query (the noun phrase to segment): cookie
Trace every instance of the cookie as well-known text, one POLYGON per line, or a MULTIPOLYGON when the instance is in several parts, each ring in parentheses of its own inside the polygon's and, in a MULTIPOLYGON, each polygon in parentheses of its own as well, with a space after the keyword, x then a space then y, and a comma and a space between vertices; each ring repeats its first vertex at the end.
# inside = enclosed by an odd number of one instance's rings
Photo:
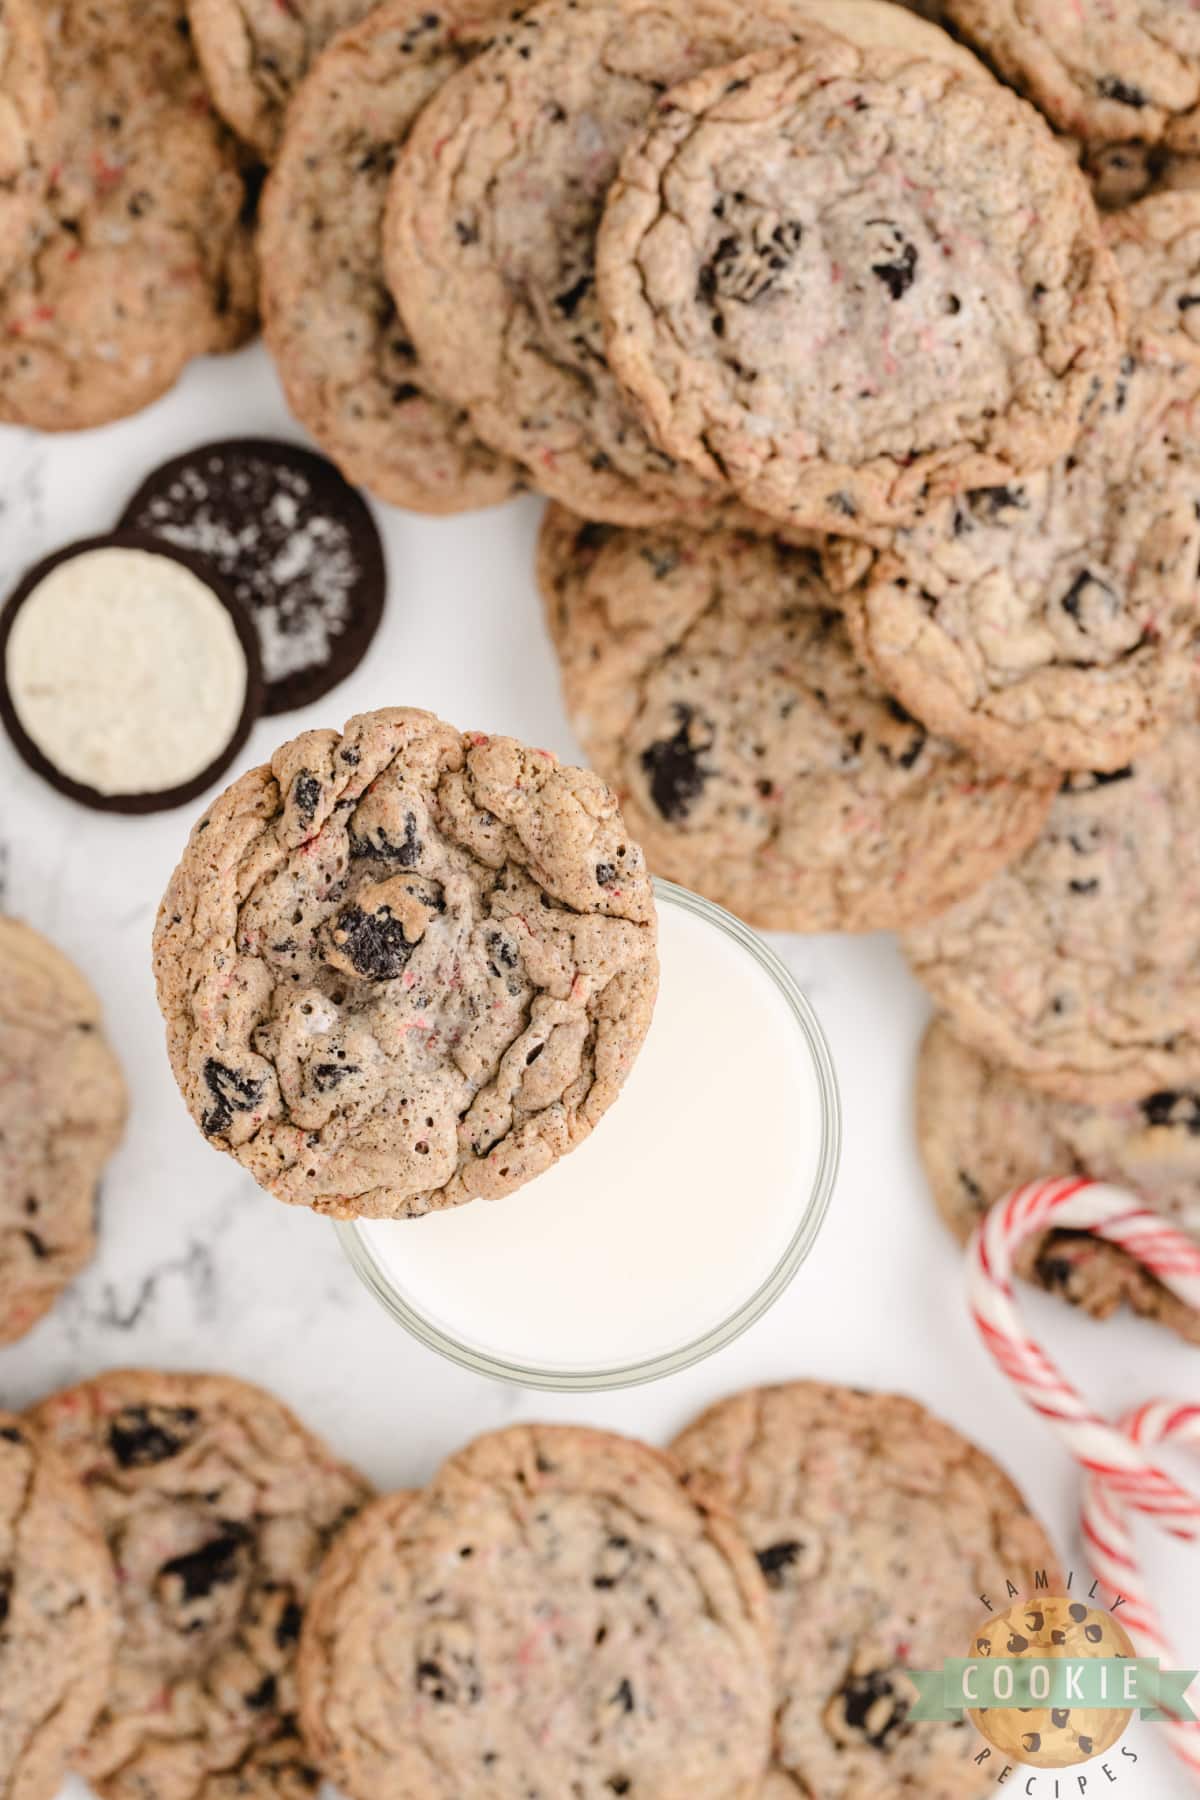
POLYGON ((273 1800, 305 1800, 317 1783, 296 1724, 296 1652, 304 1611, 322 1558, 334 1534, 369 1498, 368 1486, 269 1393, 229 1377, 134 1370, 106 1374, 50 1397, 31 1415, 83 1482, 120 1571, 120 1629, 115 1668, 102 1711, 75 1765, 104 1800, 225 1800, 233 1793, 273 1800))
POLYGON ((698 1490, 728 1504, 754 1549, 768 1585, 780 1641, 775 1748, 779 1794, 819 1794, 823 1800, 908 1800, 984 1800, 996 1779, 975 1763, 979 1742, 957 1722, 914 1725, 906 1718, 918 1694, 906 1671, 939 1668, 944 1658, 964 1656, 979 1618, 981 1593, 1033 1592, 1037 1574, 1058 1575, 1052 1547, 1008 1477, 986 1455, 911 1399, 799 1381, 745 1392, 717 1403, 690 1425, 672 1446, 698 1490))
POLYGON ((0 1343, 13 1342, 31 1329, 90 1260, 94 1250, 97 1190, 102 1168, 122 1137, 127 1099, 119 1066, 103 1035, 99 1001, 80 972, 39 933, 15 918, 0 916, 0 1343))
POLYGON ((301 1717, 322 1762, 353 1800, 457 1800, 465 1794, 520 1800, 529 1795, 636 1795, 648 1800, 750 1800, 757 1795, 770 1744, 772 1639, 764 1583, 752 1556, 722 1512, 688 1495, 671 1460, 633 1440, 581 1428, 520 1425, 482 1437, 447 1462, 422 1497, 383 1500, 363 1515, 319 1581, 301 1653, 301 1717))
POLYGON ((0 1412, 0 1793, 8 1800, 53 1800, 66 1774, 69 1759, 88 1732, 104 1698, 111 1671, 118 1624, 113 1566, 85 1496, 63 1461, 28 1421, 0 1412))
POLYGON ((129 0, 117 8, 69 0, 59 7, 39 7, 59 111, 55 164, 24 256, 0 289, 0 420, 50 430, 81 429, 126 416, 166 392, 191 357, 242 341, 253 322, 255 280, 246 188, 233 138, 214 120, 188 37, 182 0, 129 0))
POLYGON ((215 106, 229 126, 266 163, 272 163, 280 144, 290 103, 315 59, 336 34, 362 20, 371 11, 371 0, 234 0, 187 0, 187 12, 197 52, 215 106))
POLYGON ((125 509, 120 528, 149 534, 165 544, 199 556, 220 575, 255 626, 265 687, 263 710, 270 715, 312 703, 351 673, 364 656, 378 627, 384 603, 386 576, 382 544, 370 509, 327 460, 295 445, 267 439, 236 439, 207 444, 168 461, 146 478, 125 509))
POLYGON ((1159 355, 1178 355, 1186 345, 1200 355, 1200 191, 1161 191, 1121 210, 1106 223, 1106 235, 1129 295, 1135 336, 1142 345, 1160 344, 1159 355))
POLYGON ((71 544, 40 562, 23 577, 0 615, 0 717, 23 760, 55 788, 83 805, 119 813, 157 812, 197 798, 225 771, 241 749, 263 702, 257 639, 248 618, 207 562, 141 532, 121 531, 71 544))
POLYGON ((856 647, 884 685, 931 729, 955 740, 990 766, 1007 771, 1035 768, 1117 770, 1151 746, 1193 701, 1200 634, 1197 575, 1200 558, 1200 437, 1196 422, 1200 380, 1193 347, 1180 331, 1160 340, 1139 322, 1121 374, 1073 454, 1042 475, 990 486, 935 503, 913 528, 892 534, 891 547, 843 601, 856 647))
POLYGON ((1200 19, 1191 7, 1174 0, 1075 0, 1067 7, 1058 0, 944 0, 949 19, 1006 79, 1031 99, 1060 130, 1091 144, 1140 140, 1185 152, 1200 150, 1200 19))
POLYGON ((1115 375, 1124 321, 1123 293, 1085 180, 1039 118, 1013 95, 949 64, 841 42, 765 54, 700 76, 671 93, 627 150, 607 201, 595 259, 609 362, 666 450, 707 478, 726 477, 749 505, 793 523, 863 537, 909 521, 930 491, 1003 483, 1046 467, 1072 447, 1104 381, 1115 375), (996 193, 1022 195, 1020 206, 996 206, 996 193))
POLYGON ((1051 806, 1053 787, 983 775, 953 746, 928 737, 857 662, 815 553, 729 531, 635 530, 586 523, 552 506, 542 527, 538 577, 562 670, 566 705, 591 761, 619 792, 625 820, 656 871, 717 901, 762 928, 805 931, 886 929, 929 918, 984 882, 1037 837, 1051 806))
POLYGON ((430 388, 420 359, 384 282, 382 228, 388 184, 395 157, 421 107, 473 53, 508 10, 504 1, 457 0, 438 13, 421 0, 388 0, 327 48, 297 93, 264 198, 260 239, 264 330, 292 411, 345 473, 389 503, 435 514, 488 506, 509 498, 523 484, 523 471, 480 443, 463 411, 443 403, 430 388))
POLYGON ((498 1199, 541 1172, 585 1138, 618 1094, 648 1029, 657 983, 655 906, 643 855, 626 830, 614 796, 597 777, 508 738, 458 732, 425 712, 395 708, 354 717, 343 732, 306 732, 232 786, 197 824, 159 910, 154 961, 172 1066, 192 1116, 213 1145, 230 1153, 277 1197, 337 1217, 410 1217, 479 1197, 498 1199))
POLYGON ((53 157, 57 118, 48 60, 34 0, 5 0, 0 7, 0 278, 26 253, 29 236, 45 188, 48 166, 53 157))
MULTIPOLYGON (((386 276, 429 378, 447 399, 466 409, 481 438, 527 466, 539 488, 585 516, 637 525, 710 510, 717 485, 681 468, 651 440, 607 368, 594 282, 593 241, 605 194, 623 149, 669 82, 741 52, 818 31, 831 9, 808 0, 763 0, 750 11, 731 0, 587 0, 582 6, 538 5, 500 33, 495 44, 443 87, 414 127, 393 179, 384 233, 386 276)), ((845 0, 836 12, 839 29, 876 34, 881 11, 941 45, 949 41, 895 8, 845 0)))
MULTIPOLYGON (((1160 1091, 1136 1100, 1104 1106, 1054 1100, 961 1043, 945 1023, 935 1020, 925 1037, 918 1065, 917 1128, 922 1158, 937 1208, 963 1244, 991 1205, 1028 1181, 1075 1172, 1131 1189, 1175 1226, 1200 1240, 1200 1090, 1160 1091)), ((1096 1318, 1106 1319, 1124 1303, 1143 1316, 1171 1327, 1190 1342, 1200 1343, 1200 1317, 1133 1258, 1094 1233, 1055 1230, 1022 1250, 1020 1273, 1096 1318)))
POLYGON ((1200 801, 1200 725, 1191 719, 1175 726, 1161 744, 1124 770, 1067 776, 1041 839, 1010 868, 935 923, 909 933, 903 941, 915 971, 965 1043, 1053 1096, 1090 1104, 1119 1102, 1200 1084, 1200 916, 1193 901, 1200 878, 1200 858, 1191 824, 1200 801))

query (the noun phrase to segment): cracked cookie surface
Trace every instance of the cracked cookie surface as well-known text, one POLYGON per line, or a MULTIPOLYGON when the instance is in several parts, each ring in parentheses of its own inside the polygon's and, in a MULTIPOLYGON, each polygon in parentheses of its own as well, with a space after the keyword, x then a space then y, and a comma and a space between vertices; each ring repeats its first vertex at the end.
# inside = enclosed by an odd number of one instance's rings
POLYGON ((1200 853, 1191 824, 1200 803, 1200 726, 1190 719, 1173 727, 1161 744, 1124 770, 1067 776, 1041 837, 1015 864, 938 921, 908 934, 903 942, 916 973, 965 1042, 1052 1095, 1093 1103, 1132 1099, 1200 1082, 1200 908, 1200 853))
POLYGON ((1114 253, 1129 298, 1135 343, 1147 343, 1150 354, 1157 339, 1159 355, 1179 355, 1185 347, 1200 355, 1200 190, 1182 188, 1153 194, 1116 212, 1105 224, 1107 240, 1114 253))
POLYGON ((623 1793, 651 1800, 751 1800, 758 1792, 770 1744, 772 1640, 765 1589, 752 1555, 723 1513, 688 1495, 670 1458, 629 1439, 581 1428, 520 1426, 481 1438, 447 1462, 422 1496, 382 1499, 356 1523, 321 1576, 301 1652, 302 1718, 324 1766, 355 1800, 522 1800, 532 1792, 604 1800, 623 1793))
POLYGON ((372 10, 372 0, 246 0, 187 0, 187 11, 198 54, 214 103, 229 127, 269 165, 278 151, 290 102, 323 48, 341 31, 358 23, 372 10))
POLYGON ((32 928, 15 919, 0 916, 0 1343, 12 1342, 31 1329, 90 1260, 94 1250, 97 1191, 102 1168, 122 1136, 126 1108, 125 1086, 116 1059, 103 1036, 99 1002, 88 984, 67 958, 32 928))
POLYGON ((998 85, 950 65, 880 48, 815 42, 714 69, 673 90, 626 152, 606 205, 597 245, 597 277, 609 362, 666 450, 711 480, 724 475, 748 504, 791 523, 865 537, 910 519, 930 490, 1000 482, 1044 468, 1072 446, 1103 382, 1115 375, 1124 320, 1124 296, 1085 180, 1033 110, 998 85))
POLYGON ((464 64, 511 9, 505 1, 454 0, 433 11, 426 0, 389 0, 329 45, 296 94, 263 201, 260 246, 265 335, 292 409, 351 481, 359 482, 388 503, 436 514, 499 503, 523 485, 523 471, 479 442, 465 413, 438 398, 384 281, 382 227, 387 188, 396 155, 420 110, 449 76, 464 64))
POLYGON ((657 984, 655 905, 644 859, 601 778, 508 738, 460 733, 425 712, 394 708, 353 718, 344 732, 307 732, 230 787, 197 825, 160 909, 154 958, 172 1065, 195 1122, 279 1198, 337 1216, 405 1217, 518 1188, 583 1140, 618 1094, 648 1028, 657 984))
MULTIPOLYGON (((594 239, 605 195, 623 149, 669 83, 748 50, 820 34, 826 9, 808 0, 760 0, 752 10, 725 0, 588 0, 582 5, 533 7, 466 71, 454 76, 427 107, 398 163, 384 228, 388 280, 431 376, 445 396, 467 410, 482 438, 526 465, 540 488, 585 516, 639 525, 707 510, 721 498, 720 487, 681 467, 651 440, 607 367, 595 286, 594 239)), ((943 35, 897 9, 846 0, 837 28, 871 39, 899 31, 951 57, 964 54, 943 35)))
POLYGON ((1200 13, 1174 0, 1057 0, 943 0, 950 21, 989 58, 1003 76, 1036 103, 1057 128, 1087 142, 1099 144, 1138 140, 1187 153, 1200 149, 1200 13))
POLYGON ((1200 561, 1200 366, 1178 331, 1158 339, 1139 323, 1120 375, 1074 453, 1040 476, 971 491, 934 504, 913 528, 898 533, 860 584, 842 598, 855 645, 882 682, 927 726, 960 742, 991 767, 1117 770, 1153 744, 1193 700, 1200 647, 1197 568, 1200 561))
POLYGON ((752 1545, 767 1582, 781 1648, 771 1800, 818 1793, 825 1800, 899 1800, 917 1793, 929 1800, 984 1800, 995 1781, 973 1762, 979 1742, 961 1723, 910 1724, 906 1717, 918 1694, 905 1669, 939 1667, 944 1657, 963 1655, 979 1619, 981 1592, 1004 1594, 1006 1580, 1032 1593, 1037 1571, 1058 1572, 1052 1547, 1006 1474, 982 1452, 911 1399, 800 1381, 747 1391, 715 1404, 684 1430, 672 1446, 698 1491, 726 1503, 752 1545))
POLYGON ((4 0, 0 7, 0 277, 24 254, 54 156, 57 113, 36 0, 4 0))
MULTIPOLYGON (((917 1130, 923 1162, 939 1212, 963 1244, 991 1205, 1030 1180, 1074 1172, 1134 1189, 1142 1200, 1180 1229, 1200 1241, 1200 1090, 1160 1090, 1136 1100, 1105 1106, 1054 1100, 961 1043, 944 1021, 935 1021, 925 1036, 917 1069, 917 1130)), ((1124 1303, 1140 1315, 1170 1327, 1190 1342, 1200 1343, 1200 1315, 1154 1278, 1142 1264, 1092 1232, 1055 1231, 1022 1248, 1019 1273, 1097 1318, 1107 1318, 1124 1303)))
POLYGON ((59 1791, 71 1756, 89 1730, 107 1690, 118 1629, 116 1590, 112 1563, 83 1490, 53 1448, 29 1421, 0 1411, 0 1794, 7 1800, 50 1800, 59 1791))
POLYGON ((1051 805, 1052 787, 983 773, 956 747, 930 737, 857 661, 815 553, 731 531, 639 530, 588 523, 552 506, 542 526, 539 577, 571 716, 593 763, 618 791, 626 820, 655 870, 704 894, 760 927, 809 931, 886 929, 927 919, 984 882, 1036 838, 1051 805))
POLYGON ((77 1768, 106 1800, 229 1800, 233 1794, 305 1800, 318 1781, 296 1727, 296 1654, 302 1618, 322 1558, 335 1533, 369 1498, 370 1488, 268 1393, 229 1377, 131 1370, 114 1372, 56 1394, 35 1407, 32 1417, 83 1481, 119 1572, 120 1634, 112 1683, 91 1736, 77 1758, 77 1768))
POLYGON ((135 0, 107 9, 79 0, 39 8, 58 105, 57 158, 33 226, 27 254, 0 288, 0 419, 52 431, 99 425, 141 409, 168 389, 192 357, 233 346, 249 334, 255 311, 253 247, 244 212, 245 186, 233 137, 215 120, 188 35, 182 0, 135 0))

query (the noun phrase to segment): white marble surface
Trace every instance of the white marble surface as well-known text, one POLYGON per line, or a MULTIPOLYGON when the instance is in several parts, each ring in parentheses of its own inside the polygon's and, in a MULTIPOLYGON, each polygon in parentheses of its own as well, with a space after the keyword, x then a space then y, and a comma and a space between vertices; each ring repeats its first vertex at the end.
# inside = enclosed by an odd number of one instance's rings
MULTIPOLYGON (((907 1390, 978 1440, 1008 1466, 1051 1527, 1063 1554, 1083 1572, 1075 1526, 1078 1480, 1054 1438, 1014 1397, 977 1343, 965 1311, 958 1252, 933 1216, 918 1170, 909 1119, 912 1066, 926 1006, 890 939, 780 938, 776 941, 821 1015, 837 1062, 844 1104, 845 1146, 840 1181, 825 1231, 799 1279, 770 1316, 716 1359, 655 1387, 601 1397, 557 1398, 477 1380, 411 1342, 358 1285, 325 1223, 275 1202, 206 1145, 187 1118, 168 1071, 150 975, 149 938, 156 904, 188 830, 185 814, 126 820, 81 811, 32 776, 0 739, 0 870, 6 908, 30 919, 79 961, 98 988, 134 1094, 129 1134, 104 1183, 101 1253, 87 1275, 29 1339, 0 1353, 0 1403, 19 1406, 58 1384, 127 1362, 224 1370, 269 1384, 382 1485, 420 1482, 444 1454, 481 1429, 533 1416, 590 1422, 664 1439, 710 1398, 749 1382, 803 1376, 907 1390)), ((339 722, 356 710, 399 701, 433 708, 464 727, 513 732, 569 756, 578 754, 562 710, 530 570, 538 507, 530 500, 490 514, 436 524, 380 509, 391 571, 386 621, 363 667, 322 704, 257 726, 240 765, 251 766, 294 730, 339 722)), ((216 435, 277 432, 296 437, 263 352, 195 365, 175 393, 135 421, 62 440, 0 431, 0 592, 37 556, 74 537, 107 529, 142 476, 160 459, 216 435)), ((1198 1354, 1130 1319, 1095 1328, 1039 1295, 1028 1303, 1035 1327, 1102 1407, 1113 1412, 1151 1395, 1197 1398, 1198 1354)), ((1153 1726, 1134 1726, 1127 1740, 1140 1762, 1113 1765, 1114 1786, 1095 1763, 1079 1774, 1010 1777, 1003 1790, 1054 1799, 1116 1791, 1130 1800, 1179 1800, 1192 1791, 1153 1726)), ((1143 1533, 1143 1546, 1183 1661, 1200 1663, 1200 1553, 1143 1533)))

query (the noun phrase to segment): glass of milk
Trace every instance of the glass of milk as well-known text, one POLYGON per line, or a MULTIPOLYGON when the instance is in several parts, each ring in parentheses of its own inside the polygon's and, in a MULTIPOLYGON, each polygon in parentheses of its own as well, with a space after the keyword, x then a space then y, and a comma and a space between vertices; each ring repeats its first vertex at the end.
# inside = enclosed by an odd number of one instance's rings
POLYGON ((336 1226, 343 1247, 364 1282, 389 1312, 426 1345, 481 1374, 531 1387, 579 1391, 630 1386, 673 1373, 720 1349, 755 1321, 782 1295, 814 1243, 829 1202, 840 1149, 840 1113, 833 1065, 819 1021, 785 966, 762 940, 727 911, 673 884, 656 879, 661 985, 648 1036, 619 1097, 584 1143, 516 1193, 403 1221, 357 1220, 336 1226))

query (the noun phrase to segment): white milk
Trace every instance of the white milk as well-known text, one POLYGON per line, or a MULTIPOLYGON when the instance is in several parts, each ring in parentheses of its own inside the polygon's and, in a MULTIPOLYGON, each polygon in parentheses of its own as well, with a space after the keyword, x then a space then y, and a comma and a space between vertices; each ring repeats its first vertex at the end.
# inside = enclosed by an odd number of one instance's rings
POLYGON ((719 926, 689 912, 659 889, 661 989, 648 1037, 620 1097, 581 1146, 521 1190, 496 1202, 478 1201, 412 1221, 364 1221, 357 1229, 388 1281, 410 1308, 460 1344, 496 1359, 560 1371, 619 1366, 660 1356, 705 1335, 735 1314, 774 1271, 795 1235, 813 1191, 821 1154, 822 1096, 812 1049, 774 978, 719 926))

